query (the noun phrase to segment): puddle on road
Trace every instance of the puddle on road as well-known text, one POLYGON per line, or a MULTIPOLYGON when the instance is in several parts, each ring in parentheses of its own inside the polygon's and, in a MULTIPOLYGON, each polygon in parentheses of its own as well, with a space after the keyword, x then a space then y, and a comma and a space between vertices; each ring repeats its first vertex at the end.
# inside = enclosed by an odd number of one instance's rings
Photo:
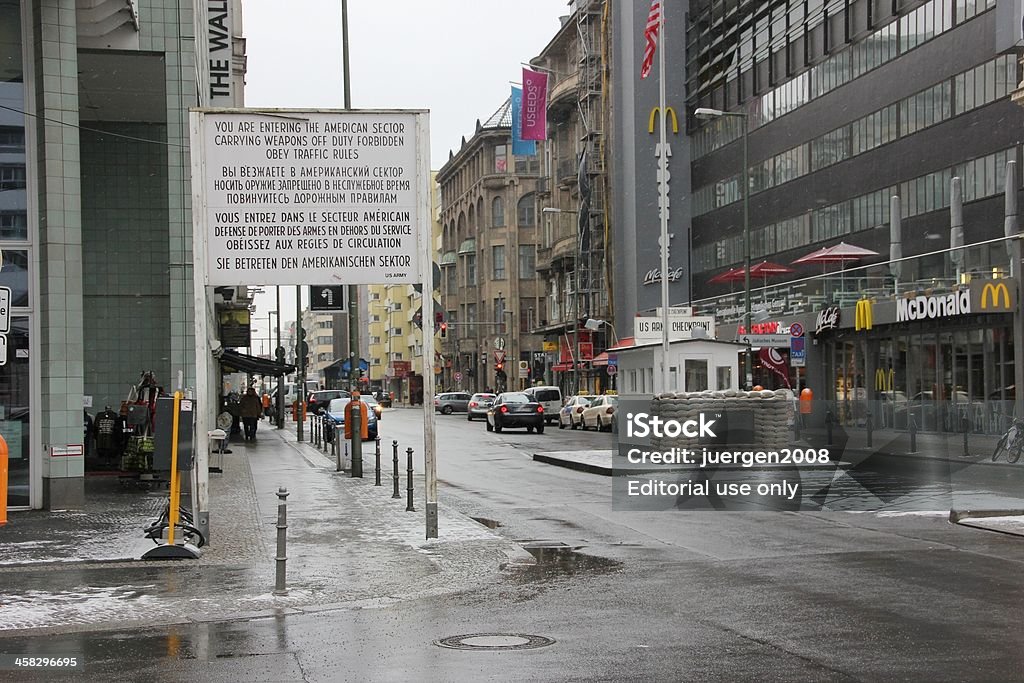
POLYGON ((525 583, 552 580, 560 578, 607 574, 619 570, 623 564, 619 561, 578 552, 583 546, 572 547, 560 542, 544 541, 532 541, 523 544, 523 548, 537 559, 536 564, 518 566, 512 573, 512 579, 525 583))

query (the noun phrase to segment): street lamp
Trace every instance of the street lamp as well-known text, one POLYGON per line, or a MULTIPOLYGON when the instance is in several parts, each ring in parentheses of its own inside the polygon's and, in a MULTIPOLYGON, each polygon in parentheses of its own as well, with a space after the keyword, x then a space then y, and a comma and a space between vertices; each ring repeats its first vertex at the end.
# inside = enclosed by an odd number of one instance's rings
MULTIPOLYGON (((745 330, 747 335, 751 335, 751 288, 750 281, 751 259, 749 220, 749 176, 748 147, 749 115, 745 112, 732 112, 709 108, 699 108, 694 111, 695 118, 707 120, 728 117, 737 117, 743 120, 742 139, 742 198, 744 249, 745 330)), ((752 374, 753 362, 752 348, 748 343, 747 350, 746 377, 748 389, 753 387, 753 378, 752 374)))
MULTIPOLYGON (((579 367, 580 363, 580 341, 579 328, 581 285, 582 239, 577 235, 576 250, 574 268, 574 275, 575 285, 573 327, 575 352, 573 360, 573 377, 575 393, 579 393, 580 389, 579 367)), ((578 215, 579 211, 548 207, 542 207, 542 213, 553 214, 564 214, 578 215)))

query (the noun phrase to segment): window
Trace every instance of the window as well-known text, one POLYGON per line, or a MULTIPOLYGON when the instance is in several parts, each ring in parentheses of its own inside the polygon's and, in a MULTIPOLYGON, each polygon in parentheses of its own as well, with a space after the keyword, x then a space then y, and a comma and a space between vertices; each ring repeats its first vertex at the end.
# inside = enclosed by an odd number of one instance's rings
POLYGON ((505 224, 504 207, 503 198, 499 196, 493 197, 491 208, 492 219, 491 223, 492 227, 503 227, 505 224))
POLYGON ((535 245, 520 245, 518 248, 519 279, 534 279, 537 275, 535 257, 535 245))
POLYGON ((466 286, 473 286, 477 284, 476 265, 476 258, 475 254, 470 254, 463 257, 465 258, 466 286))
POLYGON ((0 165, 0 190, 26 189, 26 167, 22 165, 0 165))
POLYGON ((716 368, 716 377, 717 383, 716 390, 720 391, 727 390, 732 388, 732 368, 729 366, 721 366, 716 368))
POLYGON ((700 391, 704 391, 708 389, 708 361, 701 359, 686 359, 684 362, 685 386, 685 391, 689 392, 700 391))
POLYGON ((506 268, 505 255, 506 253, 504 245, 492 246, 493 277, 497 280, 501 280, 506 279, 506 268))
POLYGON ((24 128, 11 126, 0 126, 0 152, 7 153, 25 153, 24 128))
POLYGON ((534 194, 531 193, 521 198, 518 203, 517 208, 517 224, 519 228, 532 228, 536 224, 534 199, 534 194))
POLYGON ((503 174, 507 172, 507 149, 505 145, 498 145, 493 148, 494 173, 503 174))

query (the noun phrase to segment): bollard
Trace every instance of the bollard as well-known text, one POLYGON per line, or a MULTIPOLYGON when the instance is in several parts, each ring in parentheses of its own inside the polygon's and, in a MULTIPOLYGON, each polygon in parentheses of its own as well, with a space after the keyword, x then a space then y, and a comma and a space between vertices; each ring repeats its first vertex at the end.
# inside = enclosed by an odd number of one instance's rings
POLYGON ((414 491, 413 486, 413 449, 408 447, 407 452, 407 504, 406 511, 410 511, 415 512, 413 500, 414 491))
POLYGON ((326 414, 322 418, 321 429, 323 436, 323 447, 325 454, 327 453, 333 440, 328 437, 332 436, 329 423, 330 419, 326 414))
POLYGON ((7 525, 8 477, 9 457, 7 441, 0 435, 0 526, 7 525))
POLYGON ((289 494, 286 488, 280 487, 277 495, 280 501, 278 508, 277 538, 276 574, 274 595, 287 595, 285 584, 286 562, 286 551, 287 507, 286 500, 289 494))
POLYGON ((911 413, 909 416, 910 424, 909 423, 910 444, 909 453, 916 453, 917 451, 916 445, 917 427, 915 416, 911 413))
POLYGON ((341 455, 342 451, 341 446, 341 426, 334 426, 334 442, 336 461, 336 472, 342 472, 342 460, 341 455))
POLYGON ((834 418, 831 410, 827 411, 825 419, 826 423, 826 445, 831 446, 833 445, 833 427, 832 423, 834 418))
POLYGON ((399 458, 398 451, 399 445, 397 440, 393 440, 393 492, 392 499, 400 499, 400 493, 399 489, 400 485, 399 474, 399 458))
POLYGON ((381 486, 380 459, 381 461, 381 439, 379 435, 375 439, 376 444, 375 453, 375 486, 381 486))
POLYGON ((362 463, 362 424, 365 417, 361 413, 364 406, 360 401, 356 400, 349 404, 352 406, 351 412, 352 456, 350 476, 361 478, 363 477, 362 463))
POLYGON ((869 411, 866 415, 867 445, 868 449, 873 447, 873 424, 872 415, 869 411))
POLYGON ((351 470, 351 460, 349 454, 349 445, 346 440, 344 447, 343 468, 346 464, 351 470))

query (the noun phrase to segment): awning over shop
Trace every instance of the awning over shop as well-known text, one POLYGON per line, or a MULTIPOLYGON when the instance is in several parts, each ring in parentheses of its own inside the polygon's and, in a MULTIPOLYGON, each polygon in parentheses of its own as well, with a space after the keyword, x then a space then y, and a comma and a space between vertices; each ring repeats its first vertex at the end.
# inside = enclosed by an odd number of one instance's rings
POLYGON ((551 367, 551 370, 555 372, 563 372, 570 371, 572 368, 571 364, 567 363, 557 363, 551 367))
POLYGON ((607 352, 603 352, 595 357, 591 363, 595 366, 605 366, 609 365, 609 357, 607 352))
POLYGON ((220 349, 214 352, 214 356, 220 361, 222 368, 254 374, 270 376, 280 376, 294 373, 296 369, 294 365, 285 364, 272 360, 249 355, 230 349, 220 349))

